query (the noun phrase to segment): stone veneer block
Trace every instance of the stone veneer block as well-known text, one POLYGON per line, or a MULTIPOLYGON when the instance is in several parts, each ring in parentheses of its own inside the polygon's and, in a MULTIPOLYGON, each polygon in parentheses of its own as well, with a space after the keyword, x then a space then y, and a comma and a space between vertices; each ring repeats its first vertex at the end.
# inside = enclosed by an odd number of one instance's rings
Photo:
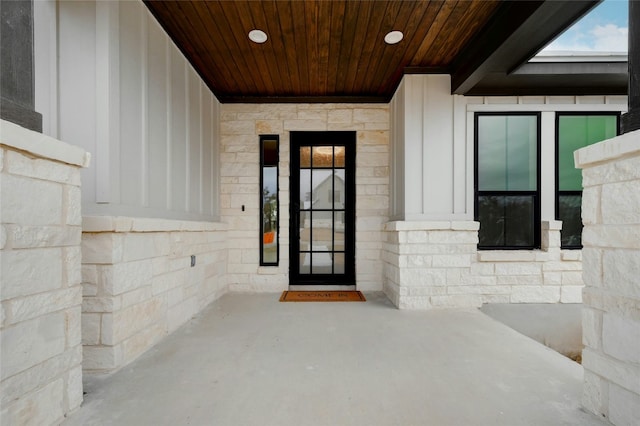
POLYGON ((185 323, 211 302, 227 292, 227 225, 218 223, 120 217, 87 217, 83 218, 82 248, 83 252, 82 283, 85 291, 82 304, 84 359, 83 367, 85 372, 102 373, 116 370, 129 363, 185 323), (191 267, 191 256, 195 256, 195 265, 191 267))
POLYGON ((586 284, 584 291, 585 311, 583 315, 584 342, 585 346, 583 360, 585 375, 583 390, 583 404, 585 408, 619 426, 636 424, 640 416, 640 304, 640 285, 638 279, 640 264, 640 215, 640 172, 640 131, 636 131, 578 150, 575 154, 576 166, 583 169, 583 182, 587 196, 583 199, 584 223, 584 280, 586 284))
POLYGON ((1 298, 0 353, 0 418, 3 424, 22 424, 45 425, 59 424, 67 414, 79 407, 82 400, 81 364, 82 358, 80 329, 82 293, 80 273, 81 265, 80 255, 81 229, 79 220, 80 168, 88 166, 89 156, 81 149, 2 120, 0 126, 0 185, 1 207, 0 270, 2 274, 0 293, 1 298))

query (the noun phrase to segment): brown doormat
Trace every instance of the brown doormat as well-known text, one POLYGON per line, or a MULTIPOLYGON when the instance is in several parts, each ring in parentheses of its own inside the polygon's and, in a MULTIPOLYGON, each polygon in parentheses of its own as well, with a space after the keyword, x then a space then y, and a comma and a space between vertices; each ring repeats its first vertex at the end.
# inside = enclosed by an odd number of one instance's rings
POLYGON ((365 302, 366 300, 363 294, 359 291, 284 291, 279 300, 281 302, 365 302))

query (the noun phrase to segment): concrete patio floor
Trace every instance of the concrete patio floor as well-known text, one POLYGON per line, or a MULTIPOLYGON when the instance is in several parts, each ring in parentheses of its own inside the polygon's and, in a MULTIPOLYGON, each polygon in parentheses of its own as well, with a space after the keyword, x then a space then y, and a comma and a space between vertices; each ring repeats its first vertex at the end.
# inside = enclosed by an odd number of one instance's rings
POLYGON ((66 421, 65 425, 485 425, 602 425, 607 423, 581 410, 582 367, 552 350, 475 310, 398 311, 381 293, 368 293, 366 303, 280 303, 276 294, 227 294, 212 304, 193 320, 128 366, 113 374, 86 378, 84 405, 66 421))

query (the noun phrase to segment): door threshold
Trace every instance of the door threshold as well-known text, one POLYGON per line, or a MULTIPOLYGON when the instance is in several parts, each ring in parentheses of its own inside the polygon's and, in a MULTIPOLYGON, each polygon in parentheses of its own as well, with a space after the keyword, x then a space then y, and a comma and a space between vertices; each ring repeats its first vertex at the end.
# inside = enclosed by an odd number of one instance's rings
POLYGON ((292 291, 356 291, 356 285, 289 285, 289 290, 292 291))

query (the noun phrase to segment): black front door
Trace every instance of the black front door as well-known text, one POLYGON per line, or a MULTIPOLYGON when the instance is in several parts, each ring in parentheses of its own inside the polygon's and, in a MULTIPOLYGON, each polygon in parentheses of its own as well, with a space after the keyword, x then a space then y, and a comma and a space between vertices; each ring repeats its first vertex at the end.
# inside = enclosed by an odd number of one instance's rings
POLYGON ((290 138, 291 146, 290 211, 291 215, 290 242, 290 284, 347 285, 355 284, 355 159, 356 133, 349 131, 329 131, 327 132, 291 132, 290 138))

